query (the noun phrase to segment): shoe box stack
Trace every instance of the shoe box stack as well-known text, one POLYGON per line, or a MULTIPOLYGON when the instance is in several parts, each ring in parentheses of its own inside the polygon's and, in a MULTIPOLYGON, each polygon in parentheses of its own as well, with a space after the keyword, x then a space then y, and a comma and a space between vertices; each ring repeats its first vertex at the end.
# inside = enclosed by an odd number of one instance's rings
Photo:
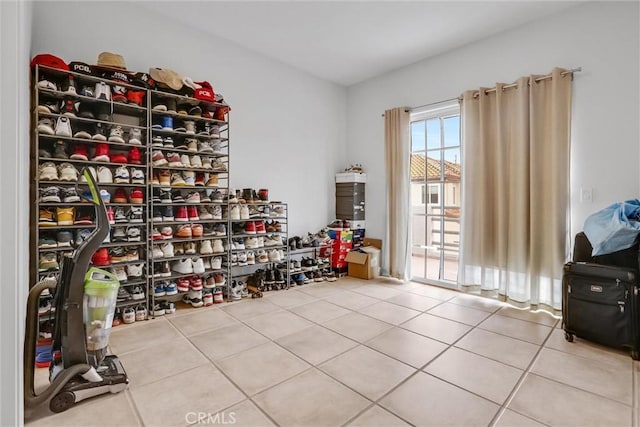
POLYGON ((347 266, 346 257, 347 253, 353 248, 353 232, 349 228, 349 223, 346 221, 336 221, 331 224, 330 223, 328 232, 329 236, 333 241, 332 245, 331 266, 338 275, 346 274, 348 265, 347 266))
POLYGON ((354 249, 362 246, 365 235, 365 187, 367 176, 363 171, 361 164, 354 164, 341 173, 336 173, 335 178, 336 186, 335 190, 336 198, 336 217, 340 220, 344 221, 343 229, 349 228, 353 232, 352 241, 352 246, 354 249))

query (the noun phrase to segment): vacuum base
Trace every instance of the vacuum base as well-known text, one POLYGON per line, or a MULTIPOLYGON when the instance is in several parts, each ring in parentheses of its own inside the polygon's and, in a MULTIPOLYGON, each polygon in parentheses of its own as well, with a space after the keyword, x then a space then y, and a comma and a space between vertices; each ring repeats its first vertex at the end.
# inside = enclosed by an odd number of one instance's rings
POLYGON ((92 397, 107 393, 117 393, 126 389, 128 385, 128 378, 120 361, 114 354, 106 357, 102 363, 97 369, 98 374, 102 377, 102 381, 96 382, 90 382, 78 376, 64 386, 61 391, 52 398, 49 405, 51 411, 57 413, 62 412, 68 409, 76 403, 92 397))

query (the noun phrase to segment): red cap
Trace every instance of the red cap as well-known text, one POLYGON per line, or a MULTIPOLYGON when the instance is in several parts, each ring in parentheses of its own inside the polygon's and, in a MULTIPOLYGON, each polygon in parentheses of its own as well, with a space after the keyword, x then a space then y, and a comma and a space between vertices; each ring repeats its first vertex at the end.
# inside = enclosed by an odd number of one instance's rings
POLYGON ((205 81, 201 82, 195 82, 195 84, 202 87, 194 90, 194 98, 205 101, 215 102, 215 94, 211 84, 208 82, 205 81))
POLYGON ((32 60, 30 65, 32 68, 36 65, 42 65, 66 71, 70 70, 69 69, 68 64, 60 58, 56 56, 49 54, 41 54, 34 56, 32 60))

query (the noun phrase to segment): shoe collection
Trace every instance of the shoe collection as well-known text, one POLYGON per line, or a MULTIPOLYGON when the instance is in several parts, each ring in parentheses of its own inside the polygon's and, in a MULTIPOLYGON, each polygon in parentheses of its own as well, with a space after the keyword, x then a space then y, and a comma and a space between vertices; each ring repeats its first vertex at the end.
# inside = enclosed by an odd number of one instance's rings
MULTIPOLYGON (((148 317, 148 313, 146 308, 142 305, 138 305, 137 307, 130 306, 123 309, 117 308, 112 322, 112 326, 117 326, 123 323, 128 324, 134 323, 137 321, 145 321, 148 317)), ((129 300, 118 300, 118 302, 129 302, 129 300)))
POLYGON ((328 228, 324 228, 313 234, 308 232, 304 237, 297 236, 293 236, 288 239, 288 245, 290 250, 293 251, 309 247, 328 247, 332 245, 333 241, 329 236, 328 232, 328 228))

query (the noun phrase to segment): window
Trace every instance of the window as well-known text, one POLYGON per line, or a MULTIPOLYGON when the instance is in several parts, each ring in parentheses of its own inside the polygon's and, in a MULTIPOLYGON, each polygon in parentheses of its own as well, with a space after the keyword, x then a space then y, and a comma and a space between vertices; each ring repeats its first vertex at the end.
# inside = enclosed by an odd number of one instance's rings
POLYGON ((427 282, 435 282, 451 286, 457 279, 460 226, 459 222, 460 212, 461 159, 459 106, 457 102, 418 113, 413 113, 411 119, 411 157, 410 161, 411 179, 412 263, 412 279, 427 282))

